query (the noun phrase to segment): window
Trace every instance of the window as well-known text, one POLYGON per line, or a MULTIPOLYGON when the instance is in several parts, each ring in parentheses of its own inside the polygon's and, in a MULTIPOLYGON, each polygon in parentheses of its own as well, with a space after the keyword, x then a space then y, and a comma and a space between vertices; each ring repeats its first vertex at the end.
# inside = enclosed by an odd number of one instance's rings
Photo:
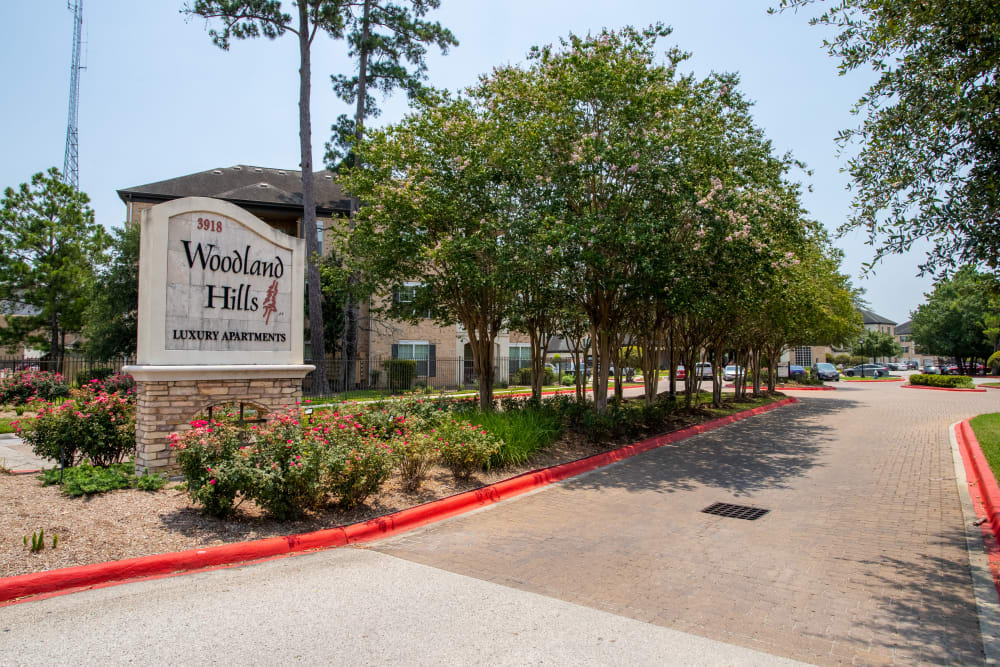
POLYGON ((531 363, 531 353, 530 344, 524 343, 512 343, 509 347, 509 375, 512 379, 520 368, 530 367, 531 363))
POLYGON ((808 367, 812 365, 812 348, 808 346, 804 346, 800 347, 796 347, 794 356, 795 360, 794 364, 799 366, 808 367))
POLYGON ((392 346, 392 356, 396 359, 416 360, 416 377, 433 377, 436 373, 436 346, 430 344, 426 341, 402 341, 392 346))
MULTIPOLYGON (((393 288, 393 297, 394 303, 401 304, 408 303, 412 303, 416 301, 417 291, 422 285, 418 282, 405 282, 403 285, 393 288)), ((420 315, 422 318, 431 318, 430 309, 420 315)))

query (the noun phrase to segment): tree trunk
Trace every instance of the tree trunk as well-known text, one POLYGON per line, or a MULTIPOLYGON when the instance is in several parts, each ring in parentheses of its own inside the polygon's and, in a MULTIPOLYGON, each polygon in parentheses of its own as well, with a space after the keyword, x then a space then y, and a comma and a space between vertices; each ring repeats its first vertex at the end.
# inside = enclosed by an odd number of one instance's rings
POLYGON ((595 408, 599 414, 607 413, 608 399, 608 383, 611 353, 612 337, 608 332, 592 327, 592 333, 595 371, 593 378, 593 385, 595 408))
POLYGON ((481 337, 465 323, 466 328, 469 333, 470 344, 473 354, 474 365, 479 383, 480 409, 485 412, 493 410, 493 386, 495 378, 494 355, 494 342, 492 337, 486 334, 481 337))
POLYGON ((311 81, 310 34, 308 10, 308 3, 300 2, 298 6, 299 14, 300 80, 299 112, 301 167, 303 198, 303 232, 306 242, 307 258, 307 288, 310 318, 311 355, 316 367, 312 374, 312 391, 319 394, 330 393, 327 375, 320 276, 318 267, 319 255, 312 159, 311 130, 311 81))
MULTIPOLYGON (((355 298, 352 287, 356 287, 361 280, 357 272, 352 272, 348 278, 349 288, 344 310, 344 323, 343 368, 345 387, 352 378, 357 357, 359 318, 359 306, 355 298)), ((362 141, 364 134, 365 102, 367 91, 367 69, 370 53, 368 42, 370 35, 370 18, 371 0, 365 0, 362 21, 362 40, 359 52, 359 71, 355 118, 355 147, 362 141)), ((353 232, 356 224, 352 209, 349 221, 349 231, 353 232)), ((357 162, 357 153, 355 152, 355 162, 357 162)))

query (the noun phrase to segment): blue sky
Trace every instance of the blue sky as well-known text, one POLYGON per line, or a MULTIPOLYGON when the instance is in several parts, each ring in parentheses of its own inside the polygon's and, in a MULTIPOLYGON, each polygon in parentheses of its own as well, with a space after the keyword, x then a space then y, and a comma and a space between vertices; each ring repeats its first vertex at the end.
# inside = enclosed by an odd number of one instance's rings
MULTIPOLYGON (((181 15, 182 0, 86 0, 84 9, 85 69, 81 78, 80 121, 80 188, 90 195, 99 222, 109 227, 121 224, 126 212, 115 190, 216 167, 243 164, 296 169, 298 164, 298 53, 294 36, 235 43, 227 53, 212 45, 203 21, 181 15)), ((791 151, 815 172, 797 177, 813 188, 803 197, 810 214, 833 230, 849 215, 850 195, 833 139, 837 131, 856 122, 849 108, 873 79, 867 71, 838 77, 835 62, 822 47, 823 29, 808 26, 809 13, 767 15, 767 0, 668 1, 660 0, 442 0, 442 8, 433 15, 455 33, 461 44, 445 57, 435 53, 429 60, 431 85, 457 90, 500 63, 521 63, 531 45, 550 43, 567 34, 662 21, 675 30, 662 46, 677 45, 694 55, 681 69, 703 75, 713 70, 740 72, 743 91, 756 102, 754 116, 780 152, 791 151)), ((16 186, 38 171, 63 164, 68 99, 72 22, 64 0, 5 1, 0 4, 0 20, 7 29, 0 46, 0 62, 6 75, 5 98, 0 110, 0 187, 16 186)), ((914 277, 921 251, 882 263, 871 278, 859 279, 860 266, 873 255, 860 233, 836 241, 845 253, 844 270, 864 289, 874 311, 903 323, 931 287, 930 279, 914 277)), ((351 70, 343 44, 317 37, 313 63, 313 105, 314 163, 322 165, 323 146, 336 115, 352 111, 333 96, 328 75, 351 70)), ((404 96, 385 99, 380 123, 397 121, 407 109, 404 96)))

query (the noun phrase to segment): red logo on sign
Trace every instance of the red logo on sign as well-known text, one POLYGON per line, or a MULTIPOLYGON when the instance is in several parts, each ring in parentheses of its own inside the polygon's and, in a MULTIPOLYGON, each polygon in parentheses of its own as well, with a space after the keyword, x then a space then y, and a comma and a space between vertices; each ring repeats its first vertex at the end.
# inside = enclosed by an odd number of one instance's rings
POLYGON ((278 287, 278 281, 276 280, 268 287, 265 299, 263 303, 263 315, 265 320, 265 324, 269 324, 269 317, 276 312, 276 298, 278 287))

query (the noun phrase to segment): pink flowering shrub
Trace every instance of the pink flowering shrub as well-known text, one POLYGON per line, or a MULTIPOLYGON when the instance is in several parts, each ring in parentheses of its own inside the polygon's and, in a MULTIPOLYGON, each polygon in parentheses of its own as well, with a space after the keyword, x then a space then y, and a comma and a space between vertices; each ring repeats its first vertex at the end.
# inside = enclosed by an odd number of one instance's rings
POLYGON ((459 479, 468 479, 473 472, 488 467, 491 458, 499 452, 503 444, 501 439, 477 425, 457 420, 446 420, 437 431, 437 447, 441 461, 459 479))
POLYGON ((99 393, 86 400, 72 400, 56 405, 51 402, 39 402, 37 418, 20 420, 16 425, 21 437, 30 444, 36 455, 64 462, 68 466, 87 460, 93 465, 102 467, 121 462, 135 451, 135 408, 133 403, 120 396, 99 393))
POLYGON ((116 373, 102 379, 98 378, 94 378, 85 383, 81 384, 80 388, 91 393, 99 393, 116 394, 134 400, 136 384, 134 379, 131 375, 124 373, 116 373))
POLYGON ((207 514, 222 517, 230 515, 238 505, 237 497, 247 495, 252 482, 250 469, 240 452, 246 441, 246 431, 231 422, 197 420, 190 423, 193 428, 182 435, 175 433, 171 435, 170 447, 174 449, 175 459, 185 476, 187 491, 193 502, 201 504, 207 514))
POLYGON ((60 373, 28 370, 16 372, 0 378, 0 404, 24 405, 32 400, 52 401, 69 395, 69 386, 60 373))
POLYGON ((351 414, 322 415, 310 422, 297 410, 269 415, 267 423, 244 429, 231 422, 192 421, 192 429, 183 434, 171 434, 171 446, 187 480, 188 492, 194 502, 202 504, 207 513, 219 516, 230 514, 243 499, 250 499, 276 519, 289 519, 331 500, 345 506, 355 506, 377 491, 391 471, 393 458, 391 445, 377 438, 351 414))

